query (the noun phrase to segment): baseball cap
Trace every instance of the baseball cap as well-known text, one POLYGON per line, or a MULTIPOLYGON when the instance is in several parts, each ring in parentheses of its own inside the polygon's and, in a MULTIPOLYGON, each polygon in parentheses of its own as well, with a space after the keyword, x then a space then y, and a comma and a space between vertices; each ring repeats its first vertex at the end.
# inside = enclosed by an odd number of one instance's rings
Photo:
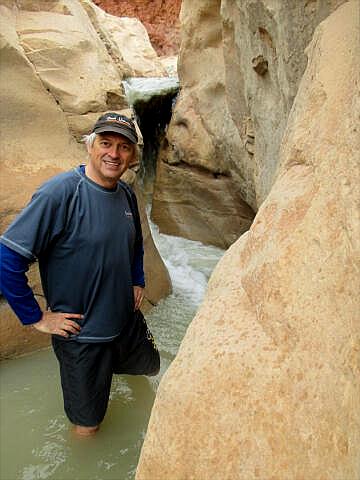
POLYGON ((92 132, 95 133, 114 132, 123 135, 135 144, 138 142, 138 136, 136 131, 134 122, 130 119, 124 115, 118 114, 114 112, 109 112, 99 117, 94 126, 92 132))

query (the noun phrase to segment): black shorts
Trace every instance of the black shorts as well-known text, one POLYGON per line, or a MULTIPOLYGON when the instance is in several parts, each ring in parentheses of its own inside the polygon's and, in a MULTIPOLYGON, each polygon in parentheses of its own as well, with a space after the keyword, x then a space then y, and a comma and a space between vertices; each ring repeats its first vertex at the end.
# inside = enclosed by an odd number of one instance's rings
POLYGON ((156 375, 160 368, 160 357, 152 335, 139 309, 134 315, 134 319, 120 336, 111 342, 95 343, 83 343, 61 339, 60 337, 52 336, 52 342, 53 348, 59 363, 64 402, 64 409, 70 421, 74 424, 84 426, 95 426, 101 423, 105 415, 108 403, 113 373, 119 374, 142 375, 156 375))

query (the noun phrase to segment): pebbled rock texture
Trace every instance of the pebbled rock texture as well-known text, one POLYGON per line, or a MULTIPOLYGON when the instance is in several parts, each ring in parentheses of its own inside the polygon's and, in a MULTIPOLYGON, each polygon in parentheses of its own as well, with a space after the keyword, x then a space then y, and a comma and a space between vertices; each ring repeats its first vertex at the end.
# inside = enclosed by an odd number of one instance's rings
POLYGON ((279 174, 268 196, 263 202, 251 227, 226 253, 211 276, 205 300, 187 331, 177 356, 160 383, 137 470, 136 480, 237 480, 276 479, 357 480, 360 476, 360 278, 360 223, 359 218, 360 176, 359 153, 360 144, 359 125, 360 100, 359 91, 359 2, 351 1, 341 6, 317 27, 307 51, 309 61, 292 108, 281 147, 279 174))

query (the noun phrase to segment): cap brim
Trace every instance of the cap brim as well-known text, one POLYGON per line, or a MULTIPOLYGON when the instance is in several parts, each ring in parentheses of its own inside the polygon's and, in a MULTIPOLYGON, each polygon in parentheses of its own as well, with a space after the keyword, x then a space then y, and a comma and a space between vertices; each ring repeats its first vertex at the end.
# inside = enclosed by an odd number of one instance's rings
POLYGON ((114 133, 120 134, 124 136, 130 140, 130 142, 135 144, 137 143, 137 139, 132 132, 131 132, 125 128, 120 127, 122 126, 114 125, 110 125, 106 126, 96 127, 93 131, 96 134, 109 132, 114 133))

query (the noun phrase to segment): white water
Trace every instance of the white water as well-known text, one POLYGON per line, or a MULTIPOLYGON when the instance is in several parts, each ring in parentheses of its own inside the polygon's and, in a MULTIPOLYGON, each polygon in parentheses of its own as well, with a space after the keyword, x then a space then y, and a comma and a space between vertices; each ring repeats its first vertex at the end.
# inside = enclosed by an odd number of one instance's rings
POLYGON ((114 376, 108 411, 99 433, 93 438, 79 440, 71 434, 68 422, 63 412, 58 366, 51 349, 14 360, 2 362, 0 380, 0 416, 1 422, 0 445, 0 480, 34 480, 41 479, 64 480, 133 480, 139 455, 159 380, 173 359, 189 323, 193 317, 203 297, 209 275, 223 252, 219 249, 188 240, 159 234, 157 228, 152 225, 154 240, 169 270, 173 284, 173 293, 159 304, 146 318, 156 340, 161 354, 162 367, 159 376, 150 378, 125 376, 114 376))
POLYGON ((149 78, 141 77, 136 77, 132 78, 128 78, 122 82, 124 87, 127 99, 130 105, 134 105, 138 101, 148 102, 153 96, 166 95, 171 93, 175 94, 178 91, 179 85, 178 77, 153 77, 149 78))

